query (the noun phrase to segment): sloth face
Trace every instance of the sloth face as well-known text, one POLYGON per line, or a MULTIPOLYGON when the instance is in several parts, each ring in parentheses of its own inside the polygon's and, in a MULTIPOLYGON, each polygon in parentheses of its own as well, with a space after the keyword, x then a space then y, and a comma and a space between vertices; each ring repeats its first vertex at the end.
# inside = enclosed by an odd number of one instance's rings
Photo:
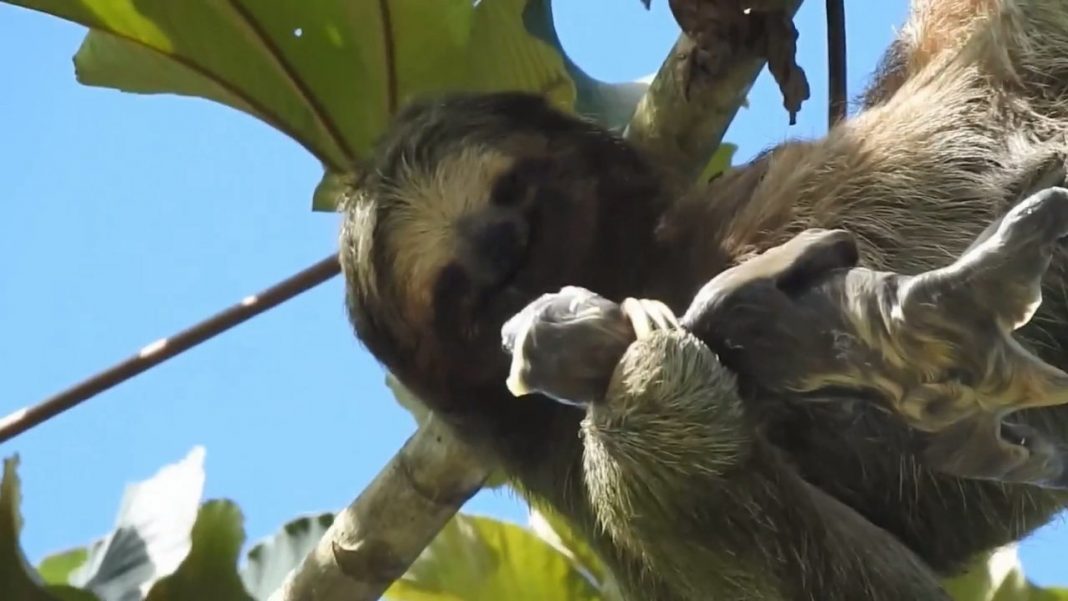
POLYGON ((603 130, 552 109, 538 97, 517 94, 450 97, 403 111, 376 154, 376 161, 347 208, 342 235, 342 260, 347 276, 350 311, 357 333, 370 350, 396 373, 407 371, 444 380, 454 377, 459 362, 467 379, 503 384, 509 359, 500 347, 500 326, 539 295, 575 284, 610 295, 621 289, 618 273, 636 274, 639 266, 628 259, 637 228, 651 236, 654 220, 650 208, 657 196, 649 170, 634 151, 603 130))

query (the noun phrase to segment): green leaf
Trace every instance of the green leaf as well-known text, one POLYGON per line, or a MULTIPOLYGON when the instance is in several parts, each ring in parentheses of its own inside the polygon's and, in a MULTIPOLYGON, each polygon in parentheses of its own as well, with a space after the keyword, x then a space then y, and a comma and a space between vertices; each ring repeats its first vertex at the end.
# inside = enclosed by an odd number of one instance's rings
POLYGON ((256 544, 248 553, 248 563, 241 572, 241 577, 245 587, 252 596, 261 601, 265 601, 279 588, 290 571, 299 565, 305 557, 316 545, 333 522, 333 513, 322 513, 317 515, 300 517, 285 524, 281 531, 271 537, 256 544))
POLYGON ((88 556, 88 549, 83 547, 54 554, 43 559, 38 567, 38 571, 44 581, 50 584, 68 584, 71 573, 84 564, 88 556))
POLYGON ((356 174, 348 172, 335 172, 324 168, 324 174, 313 193, 312 210, 319 212, 330 212, 337 211, 345 197, 355 189, 356 174))
POLYGON ((56 599, 44 590, 32 575, 32 571, 20 547, 19 538, 22 526, 22 520, 20 512, 21 499, 20 482, 17 475, 18 455, 4 459, 2 480, 0 480, 0 590, 5 591, 5 598, 48 601, 56 599))
POLYGON ((1027 580, 1017 553, 1017 545, 1011 544, 996 550, 990 554, 977 560, 962 574, 943 583, 947 591, 955 601, 1068 601, 1068 589, 1049 588, 1045 589, 1036 586, 1027 580))
POLYGON ((455 600, 460 601, 540 601, 548 599, 566 599, 570 601, 596 600, 601 598, 595 588, 571 563, 568 558, 531 532, 519 526, 487 518, 457 514, 411 567, 403 578, 395 582, 385 594, 388 599, 399 601, 455 600))
POLYGON ((21 601, 100 601, 93 594, 63 585, 45 585, 43 580, 27 561, 19 543, 22 521, 20 512, 21 498, 20 482, 17 473, 19 460, 18 455, 5 459, 3 463, 3 475, 0 481, 0 589, 3 593, 3 598, 21 601))
POLYGON ((69 575, 71 584, 90 590, 106 601, 114 599, 139 598, 152 583, 175 570, 190 551, 190 533, 197 516, 205 478, 203 465, 204 448, 195 446, 184 459, 161 469, 150 479, 128 486, 124 494, 114 530, 90 546, 85 563, 69 575))
MULTIPOLYGON (((79 82, 137 93, 170 93, 203 97, 251 114, 295 139, 324 164, 328 172, 352 173, 399 106, 415 96, 452 90, 523 90, 543 93, 564 109, 573 107, 576 89, 557 50, 526 32, 522 19, 527 0, 489 0, 474 4, 471 0, 318 0, 312 3, 282 0, 2 0, 9 3, 46 12, 92 28, 74 59, 79 82)), ((317 198, 316 208, 333 207, 330 196, 317 198)))
POLYGON ((1030 587, 1030 595, 1027 601, 1068 601, 1068 588, 1043 588, 1032 585, 1030 587))
POLYGON ((736 153, 738 146, 733 144, 724 142, 717 149, 700 175, 700 181, 707 181, 724 172, 731 167, 734 154, 736 153))
POLYGON ((524 17, 529 5, 536 4, 540 0, 482 0, 475 9, 466 59, 470 70, 467 84, 470 89, 478 91, 523 90, 541 93, 557 106, 567 109, 574 108, 576 96, 575 84, 566 66, 564 57, 558 46, 554 46, 532 35, 527 29, 524 17))
POLYGON ((588 546, 584 539, 577 535, 559 514, 546 506, 531 509, 529 516, 531 530, 541 538, 568 557, 577 568, 585 573, 599 590, 603 590, 605 581, 610 576, 599 556, 588 546))
POLYGON ((575 112, 593 119, 610 128, 620 130, 624 128, 631 118, 638 103, 650 85, 644 81, 609 83, 593 78, 568 57, 562 46, 554 24, 551 0, 530 0, 524 12, 524 23, 528 31, 555 49, 563 58, 565 67, 574 83, 576 94, 574 106, 575 112))
MULTIPOLYGON (((433 47, 425 38, 425 31, 442 28, 429 6, 416 0, 391 0, 392 14, 405 20, 395 20, 396 84, 401 103, 416 96, 459 90, 489 92, 507 90, 517 90, 541 93, 557 106, 565 110, 574 109, 576 90, 559 48, 529 34, 523 19, 528 5, 539 0, 485 0, 475 5, 469 0, 462 3, 465 18, 454 21, 457 45, 433 47), (428 60, 427 54, 435 54, 436 60, 428 60)), ((313 210, 334 211, 343 188, 337 184, 350 184, 349 178, 331 173, 329 168, 317 189, 313 201, 313 210)), ((392 111, 370 117, 376 127, 375 137, 384 130, 392 111)))
POLYGON ((184 601, 206 599, 214 601, 255 601, 245 590, 237 569, 238 556, 245 537, 242 514, 234 503, 224 500, 212 500, 203 504, 198 513, 191 535, 192 544, 189 552, 176 571, 156 582, 145 597, 146 601, 184 601))

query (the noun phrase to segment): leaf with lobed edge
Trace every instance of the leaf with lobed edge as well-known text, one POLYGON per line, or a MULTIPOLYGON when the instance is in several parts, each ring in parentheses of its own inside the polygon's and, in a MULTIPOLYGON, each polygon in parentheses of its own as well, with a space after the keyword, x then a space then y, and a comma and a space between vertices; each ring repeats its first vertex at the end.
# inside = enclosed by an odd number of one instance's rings
POLYGON ((72 585, 92 591, 104 601, 141 599, 153 584, 179 567, 191 549, 191 531, 197 518, 205 481, 204 462, 205 450, 199 446, 193 448, 183 460, 162 468, 150 479, 128 486, 124 494, 114 530, 90 546, 85 563, 69 576, 72 585))
POLYGON ((72 573, 84 564, 88 556, 88 548, 80 547, 50 555, 41 560, 37 569, 44 582, 51 584, 68 584, 72 573))
POLYGON ((567 599, 573 601, 599 601, 603 598, 585 576, 580 573, 563 554, 530 531, 520 526, 488 518, 457 514, 442 530, 401 579, 397 580, 385 594, 385 598, 395 601, 416 601, 502 599, 513 601, 541 601, 547 599, 567 599))
MULTIPOLYGON (((527 32, 521 19, 527 0, 435 0, 320 1, 261 0, 0 0, 15 5, 45 12, 91 28, 74 60, 80 83, 145 94, 169 93, 210 99, 261 119, 298 142, 319 159, 327 172, 354 174, 399 106, 413 97, 455 90, 524 90, 543 93, 560 108, 571 109, 575 99, 575 87, 557 50, 527 32)), ((320 193, 314 203, 317 210, 336 210, 336 198, 320 193)))
POLYGON ((97 601, 97 597, 88 592, 79 590, 61 583, 48 583, 28 562, 18 542, 23 524, 20 511, 21 501, 21 487, 17 472, 19 461, 18 455, 4 459, 2 480, 0 478, 0 589, 3 593, 3 598, 21 601, 97 601))
POLYGON ((191 544, 189 552, 175 571, 154 583, 145 598, 146 601, 179 601, 209 599, 213 601, 255 601, 245 589, 237 568, 238 557, 245 538, 242 514, 235 504, 227 500, 209 500, 200 507, 190 535, 191 544))
POLYGON ((1031 584, 1025 577, 1023 567, 1020 561, 1016 544, 1011 544, 1000 548, 974 562, 969 569, 959 576, 945 580, 943 584, 951 597, 957 601, 1068 601, 1068 589, 1044 589, 1031 584))
POLYGON ((240 574, 246 590, 258 601, 267 601, 270 597, 283 583, 287 575, 301 563, 307 554, 314 550, 319 541, 333 523, 334 513, 325 512, 314 515, 303 516, 286 523, 279 532, 255 544, 247 555, 247 562, 240 574))
POLYGON ((562 45, 554 25, 551 0, 529 0, 523 14, 523 22, 530 33, 548 44, 559 53, 576 89, 574 111, 579 114, 591 118, 605 126, 617 131, 622 131, 631 118, 638 103, 649 86, 652 76, 646 77, 633 82, 609 83, 594 78, 588 74, 569 58, 562 45))

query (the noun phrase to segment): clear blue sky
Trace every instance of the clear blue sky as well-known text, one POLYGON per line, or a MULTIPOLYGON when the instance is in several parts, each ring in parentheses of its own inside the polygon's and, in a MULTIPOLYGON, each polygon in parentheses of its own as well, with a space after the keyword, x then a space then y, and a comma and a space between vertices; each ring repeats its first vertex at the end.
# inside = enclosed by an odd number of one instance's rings
MULTIPOLYGON (((36 401, 326 256, 335 250, 338 216, 310 213, 310 195, 321 174, 319 164, 286 136, 243 114, 200 99, 131 95, 80 86, 74 80, 71 59, 85 30, 54 18, 0 4, 0 325, 0 415, 36 401)), ((31 559, 89 541, 110 529, 124 486, 184 456, 194 444, 206 446, 207 497, 235 499, 242 507, 250 540, 266 536, 298 513, 342 507, 363 488, 415 428, 410 417, 392 401, 380 368, 353 338, 343 310, 341 281, 336 279, 1 446, 0 455, 21 454, 26 526, 23 543, 31 559)), ((655 71, 678 32, 663 0, 648 14, 637 0, 557 1, 558 29, 571 56, 595 76, 612 81, 636 79, 655 71)), ((790 129, 777 90, 765 72, 728 136, 744 158, 788 136, 819 136, 826 130, 824 3, 809 1, 799 15, 799 62, 807 69, 814 94, 790 129)), ((905 14, 906 0, 848 1, 850 90, 857 91, 905 14)), ((1042 583, 1068 584, 1063 552, 1068 548, 1068 529, 1053 525, 1026 542, 1021 551, 1028 575, 1042 583)), ((523 522, 526 510, 508 493, 481 493, 465 509, 523 522)))

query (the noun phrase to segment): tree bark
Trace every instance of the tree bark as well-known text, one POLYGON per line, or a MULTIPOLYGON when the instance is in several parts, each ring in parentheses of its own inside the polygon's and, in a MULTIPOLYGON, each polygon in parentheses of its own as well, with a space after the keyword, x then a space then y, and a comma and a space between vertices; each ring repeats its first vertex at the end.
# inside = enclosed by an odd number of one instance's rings
POLYGON ((411 564, 466 501, 479 490, 489 472, 483 461, 445 425, 431 415, 360 495, 348 507, 341 511, 317 545, 271 597, 271 601, 354 601, 379 599, 392 582, 401 577, 411 564))
MULTIPOLYGON (((726 132, 767 60, 752 49, 730 44, 725 40, 716 47, 730 47, 729 57, 706 57, 702 62, 723 65, 709 73, 694 73, 690 67, 698 48, 692 39, 684 34, 678 38, 637 107, 624 135, 629 140, 676 170, 681 177, 692 180, 700 174, 721 143, 726 132)), ((783 0, 794 15, 804 0, 783 0)))

